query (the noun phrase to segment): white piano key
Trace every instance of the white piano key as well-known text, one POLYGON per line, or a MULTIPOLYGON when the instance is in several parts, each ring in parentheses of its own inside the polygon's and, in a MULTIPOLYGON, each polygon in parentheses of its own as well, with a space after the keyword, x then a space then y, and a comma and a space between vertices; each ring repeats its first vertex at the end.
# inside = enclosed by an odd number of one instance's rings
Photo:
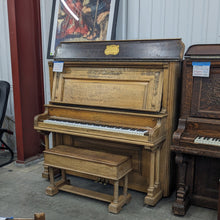
POLYGON ((57 125, 68 126, 82 128, 95 130, 99 130, 112 132, 119 133, 130 134, 134 135, 143 136, 149 131, 147 130, 139 130, 128 128, 114 127, 110 126, 98 125, 75 122, 71 122, 58 120, 52 120, 48 119, 43 121, 45 122, 43 123, 53 124, 57 125))
POLYGON ((218 146, 220 146, 220 139, 218 138, 212 138, 208 137, 198 136, 199 137, 195 138, 194 143, 203 144, 218 146))

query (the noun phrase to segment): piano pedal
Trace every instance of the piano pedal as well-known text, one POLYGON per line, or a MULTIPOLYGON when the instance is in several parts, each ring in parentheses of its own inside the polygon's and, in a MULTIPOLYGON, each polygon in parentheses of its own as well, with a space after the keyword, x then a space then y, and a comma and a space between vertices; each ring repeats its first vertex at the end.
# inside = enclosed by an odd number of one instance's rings
POLYGON ((101 179, 102 178, 98 178, 93 182, 98 183, 99 183, 101 179))
POLYGON ((109 184, 109 180, 108 179, 104 179, 104 185, 105 185, 109 184))

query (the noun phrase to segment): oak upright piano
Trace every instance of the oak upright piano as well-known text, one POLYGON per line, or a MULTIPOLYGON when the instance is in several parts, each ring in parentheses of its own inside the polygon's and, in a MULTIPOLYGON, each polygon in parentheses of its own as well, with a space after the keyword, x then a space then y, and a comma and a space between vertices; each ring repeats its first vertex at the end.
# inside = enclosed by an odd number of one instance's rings
MULTIPOLYGON (((55 53, 54 60, 64 62, 63 72, 53 72, 53 62, 49 62, 51 100, 49 104, 45 106, 45 112, 35 117, 35 128, 45 134, 46 150, 50 142, 48 137, 51 132, 53 139, 52 148, 63 145, 129 156, 132 161, 132 171, 129 175, 128 188, 147 193, 144 202, 153 206, 164 196, 168 196, 170 191, 170 148, 172 133, 175 128, 177 98, 181 71, 181 62, 184 49, 184 45, 180 39, 171 39, 167 40, 102 41, 90 42, 62 42, 55 53)), ((47 176, 47 167, 43 175, 47 176)), ((85 174, 84 177, 93 178, 85 174)), ((80 175, 72 172, 71 174, 80 175)))

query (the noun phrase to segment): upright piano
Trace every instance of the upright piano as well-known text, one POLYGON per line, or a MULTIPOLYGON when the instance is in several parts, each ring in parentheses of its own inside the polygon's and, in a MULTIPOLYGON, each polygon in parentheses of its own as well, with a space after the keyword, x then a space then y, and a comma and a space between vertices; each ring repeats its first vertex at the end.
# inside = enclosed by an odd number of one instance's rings
MULTIPOLYGON (((129 177, 129 188, 147 193, 144 200, 146 204, 154 206, 163 196, 168 196, 170 191, 170 147, 172 135, 176 123, 177 101, 181 70, 181 62, 184 50, 184 45, 180 39, 163 40, 100 41, 92 42, 64 42, 59 45, 54 56, 54 61, 65 62, 62 72, 53 72, 53 62, 49 62, 51 102, 45 106, 45 113, 35 116, 34 127, 45 135, 46 150, 51 145, 54 149, 57 145, 64 145, 128 156, 132 158, 132 171, 129 177), (51 133, 52 139, 48 138, 51 133), (48 139, 52 140, 51 144, 48 139)), ((44 176, 48 175, 46 166, 44 176)), ((83 177, 92 178, 91 176, 83 175, 83 177)), ((69 174, 80 175, 73 172, 69 174)))
POLYGON ((181 116, 179 120, 178 128, 173 135, 173 144, 170 148, 176 152, 176 161, 178 169, 177 191, 176 200, 173 206, 173 213, 179 215, 185 215, 186 211, 190 204, 200 205, 199 206, 217 209, 218 195, 218 182, 220 175, 220 88, 220 45, 193 45, 187 50, 183 64, 182 98, 181 109, 181 116))

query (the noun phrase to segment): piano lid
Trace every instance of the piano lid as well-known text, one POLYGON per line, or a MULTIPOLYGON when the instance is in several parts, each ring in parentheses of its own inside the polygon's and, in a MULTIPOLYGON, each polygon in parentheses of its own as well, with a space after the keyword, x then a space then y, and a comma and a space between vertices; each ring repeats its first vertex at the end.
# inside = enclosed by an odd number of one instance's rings
POLYGON ((200 58, 204 59, 206 58, 210 59, 211 58, 215 59, 220 58, 220 44, 196 44, 198 45, 193 45, 189 47, 185 54, 185 58, 200 58))
POLYGON ((100 60, 98 61, 106 60, 110 61, 111 60, 116 61, 118 60, 123 61, 130 60, 145 61, 154 60, 158 61, 163 60, 173 60, 177 61, 182 60, 184 51, 184 45, 181 39, 163 39, 161 40, 140 40, 106 41, 98 41, 76 42, 61 42, 57 48, 54 56, 54 60, 73 61, 85 60, 89 61, 100 60))

